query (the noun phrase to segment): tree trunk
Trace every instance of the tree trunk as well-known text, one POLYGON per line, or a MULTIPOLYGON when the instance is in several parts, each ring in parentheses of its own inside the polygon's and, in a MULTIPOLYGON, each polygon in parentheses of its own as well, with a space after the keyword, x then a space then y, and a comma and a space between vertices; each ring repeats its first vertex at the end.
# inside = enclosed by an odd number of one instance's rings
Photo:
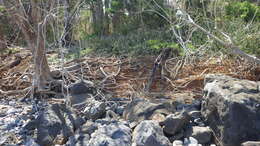
POLYGON ((27 44, 32 52, 33 57, 34 61, 35 77, 34 75, 33 86, 34 88, 38 88, 38 92, 44 89, 46 89, 48 82, 53 79, 52 78, 50 73, 50 69, 48 65, 45 49, 45 40, 43 35, 47 32, 43 29, 44 27, 42 22, 44 19, 43 15, 44 11, 40 8, 39 3, 39 2, 32 0, 31 0, 30 5, 30 12, 25 10, 24 5, 20 0, 20 2, 8 0, 4 0, 4 5, 6 9, 11 17, 11 18, 21 29, 24 36, 26 40, 27 44))
POLYGON ((115 13, 112 18, 113 32, 121 32, 121 24, 122 24, 121 20, 122 14, 123 16, 122 12, 118 11, 116 12, 115 13))
POLYGON ((71 46, 72 38, 72 19, 70 0, 65 0, 63 1, 64 3, 64 36, 62 42, 62 46, 66 47, 70 47, 71 46))
POLYGON ((33 51, 34 63, 35 75, 35 79, 33 83, 33 86, 38 88, 39 91, 45 90, 47 89, 48 91, 48 84, 52 79, 51 72, 50 74, 50 69, 48 65, 46 54, 45 43, 43 35, 45 31, 43 28, 43 24, 42 23, 38 25, 37 46, 36 44, 35 49, 34 53, 33 51))
MULTIPOLYGON (((110 22, 109 13, 110 12, 106 11, 104 13, 104 35, 108 35, 110 32, 110 22)), ((110 7, 111 3, 111 0, 104 0, 105 11, 106 10, 112 8, 110 7)))
POLYGON ((101 0, 97 0, 96 2, 92 3, 91 8, 92 13, 92 17, 93 33, 99 36, 102 36, 104 33, 104 16, 103 5, 103 1, 101 0))

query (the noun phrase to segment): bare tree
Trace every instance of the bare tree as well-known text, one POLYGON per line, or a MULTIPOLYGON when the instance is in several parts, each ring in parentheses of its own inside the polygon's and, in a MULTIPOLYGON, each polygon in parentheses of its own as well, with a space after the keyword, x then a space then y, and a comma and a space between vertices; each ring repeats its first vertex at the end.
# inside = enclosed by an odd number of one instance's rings
POLYGON ((103 10, 104 5, 102 0, 97 0, 92 2, 91 1, 90 5, 92 13, 92 17, 93 31, 96 35, 101 36, 103 35, 105 31, 104 24, 104 8, 103 10))
POLYGON ((75 22, 75 18, 76 14, 79 10, 84 2, 84 0, 63 0, 64 12, 64 34, 61 41, 62 41, 62 46, 66 47, 70 47, 72 45, 73 33, 73 23, 75 22))
POLYGON ((65 0, 63 1, 64 7, 64 33, 65 31, 64 37, 62 41, 62 45, 66 47, 70 46, 71 45, 72 37, 72 16, 70 14, 72 8, 71 7, 70 0, 65 0))
POLYGON ((33 87, 37 88, 39 92, 40 90, 46 90, 48 84, 52 79, 51 73, 48 64, 46 55, 45 40, 45 26, 47 22, 47 16, 49 15, 55 4, 55 1, 50 1, 44 2, 36 0, 30 0, 26 1, 18 0, 3 0, 2 3, 5 7, 6 10, 9 14, 11 18, 20 28, 26 40, 28 46, 32 53, 34 62, 34 68, 35 74, 33 83, 33 87))

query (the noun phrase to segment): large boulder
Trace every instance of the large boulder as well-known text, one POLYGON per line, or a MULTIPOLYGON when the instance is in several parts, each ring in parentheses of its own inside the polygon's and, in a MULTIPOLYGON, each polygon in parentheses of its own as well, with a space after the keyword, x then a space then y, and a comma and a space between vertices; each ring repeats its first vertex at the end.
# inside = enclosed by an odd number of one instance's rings
POLYGON ((207 75, 205 79, 204 96, 204 100, 202 104, 202 114, 205 119, 207 123, 214 132, 217 137, 222 143, 222 145, 227 146, 237 146, 246 141, 255 141, 260 140, 260 88, 260 82, 255 82, 247 80, 241 80, 229 77, 230 76, 214 75, 207 75))
POLYGON ((149 120, 144 120, 146 121, 142 121, 134 130, 133 135, 133 142, 132 146, 170 146, 171 144, 169 140, 164 136, 162 128, 161 128, 157 122, 149 120))
POLYGON ((74 132, 74 130, 82 124, 80 118, 77 118, 76 114, 73 113, 69 108, 64 105, 62 105, 54 104, 42 112, 37 119, 33 122, 33 126, 37 129, 37 138, 36 142, 41 145, 44 146, 52 145, 54 144, 54 140, 56 139, 58 135, 62 135, 63 142, 65 142, 74 132))
POLYGON ((158 104, 156 103, 152 103, 146 99, 136 98, 134 100, 127 105, 124 111, 123 116, 125 119, 130 121, 131 122, 137 122, 137 123, 144 120, 149 120, 154 118, 155 114, 160 114, 167 115, 172 113, 175 112, 175 107, 170 103, 166 103, 168 102, 158 104))

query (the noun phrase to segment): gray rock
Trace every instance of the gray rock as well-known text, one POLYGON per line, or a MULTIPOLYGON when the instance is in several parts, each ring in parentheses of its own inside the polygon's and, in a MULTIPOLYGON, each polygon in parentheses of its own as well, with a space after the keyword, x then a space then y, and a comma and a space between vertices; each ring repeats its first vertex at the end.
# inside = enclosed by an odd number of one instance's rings
POLYGON ((259 135, 260 127, 260 89, 259 91, 260 82, 254 82, 252 81, 235 79, 227 76, 217 75, 207 75, 205 79, 204 96, 204 101, 202 105, 202 114, 206 121, 214 132, 219 140, 221 141, 223 146, 239 146, 242 142, 250 140, 255 141, 260 140, 260 133, 259 135))
POLYGON ((195 138, 191 137, 187 138, 184 139, 184 144, 185 146, 188 145, 188 146, 191 145, 195 146, 193 145, 197 146, 198 142, 195 138))
POLYGON ((69 137, 69 139, 66 144, 66 146, 87 146, 90 139, 90 136, 87 134, 75 134, 77 135, 72 135, 74 136, 69 137))
POLYGON ((190 117, 187 113, 188 112, 181 112, 183 113, 179 113, 168 115, 163 123, 163 130, 166 134, 173 135, 179 132, 183 129, 189 124, 191 118, 190 117))
POLYGON ((70 92, 69 100, 70 104, 75 108, 82 109, 80 108, 84 107, 88 99, 92 97, 96 94, 96 90, 93 83, 89 81, 80 81, 70 85, 69 88, 69 94, 70 92))
POLYGON ((36 120, 35 125, 37 129, 37 143, 43 146, 52 145, 55 138, 60 134, 62 134, 63 138, 66 139, 70 136, 73 135, 74 129, 77 127, 75 121, 77 121, 77 118, 75 114, 68 108, 64 105, 61 105, 55 104, 48 108, 42 113, 40 115, 36 120))
POLYGON ((88 146, 130 146, 131 144, 131 129, 123 123, 119 122, 115 122, 107 125, 103 125, 98 128, 91 136, 91 138, 88 144, 88 146))
POLYGON ((86 123, 81 126, 77 132, 79 133, 88 134, 90 135, 95 132, 95 130, 99 129, 98 128, 98 124, 95 123, 91 121, 87 121, 86 123))
POLYGON ((183 92, 185 93, 176 93, 172 95, 175 97, 176 97, 173 102, 173 103, 176 107, 176 110, 179 112, 184 111, 182 110, 188 111, 195 110, 200 111, 201 109, 201 100, 199 99, 195 99, 195 97, 198 96, 193 93, 187 93, 183 92))
MULTIPOLYGON (((14 139, 21 139, 25 140, 26 139, 26 135, 23 129, 24 126, 29 123, 34 116, 32 112, 32 106, 21 102, 17 101, 17 99, 12 99, 12 97, 10 97, 1 99, 0 100, 0 145, 7 145, 16 144, 18 143, 14 143, 14 139)), ((18 145, 19 144, 23 143, 24 144, 27 142, 23 141, 19 141, 18 145)))
POLYGON ((104 102, 100 102, 93 99, 92 100, 88 100, 87 107, 83 110, 85 111, 83 111, 87 119, 97 120, 98 119, 104 117, 104 116, 106 113, 106 104, 104 102))
POLYGON ((243 143, 242 142, 242 146, 260 146, 260 141, 248 141, 243 143))
POLYGON ((202 144, 206 144, 210 142, 212 137, 212 133, 209 127, 203 127, 196 126, 192 127, 192 130, 190 135, 188 135, 196 139, 197 141, 198 139, 198 143, 202 144))
POLYGON ((173 143, 173 146, 183 146, 183 141, 179 140, 175 140, 173 143))
POLYGON ((184 132, 182 129, 182 131, 177 133, 172 136, 168 136, 168 138, 170 141, 171 142, 182 139, 184 136, 184 132))
POLYGON ((85 134, 86 135, 82 135, 78 137, 76 145, 70 145, 73 146, 83 146, 87 145, 90 139, 90 136, 85 134))
POLYGON ((170 114, 174 112, 175 112, 175 107, 170 103, 164 103, 158 104, 152 103, 147 100, 139 98, 135 98, 132 102, 127 105, 124 111, 123 115, 124 119, 128 120, 131 122, 139 122, 145 120, 150 120, 154 114, 158 113, 166 115, 170 114))
POLYGON ((71 146, 76 145, 77 141, 78 140, 74 137, 76 136, 70 136, 66 144, 66 146, 71 146))
POLYGON ((26 143, 25 146, 41 146, 35 142, 34 139, 30 138, 29 138, 26 143))
POLYGON ((95 92, 94 83, 89 81, 79 81, 75 83, 70 85, 69 88, 69 93, 72 95, 87 94, 94 94, 95 92))
POLYGON ((126 107, 124 106, 119 106, 115 109, 115 113, 119 115, 120 116, 122 116, 126 107))
POLYGON ((161 128, 157 122, 153 121, 145 120, 146 121, 142 121, 134 130, 133 135, 133 142, 132 146, 167 146, 171 145, 169 140, 164 136, 162 128, 161 128))

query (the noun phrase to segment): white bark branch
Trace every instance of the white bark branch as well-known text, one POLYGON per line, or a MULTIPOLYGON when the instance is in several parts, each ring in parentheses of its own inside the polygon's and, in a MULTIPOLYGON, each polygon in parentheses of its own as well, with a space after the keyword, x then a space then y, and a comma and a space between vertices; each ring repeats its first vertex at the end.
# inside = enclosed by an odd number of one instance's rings
MULTIPOLYGON (((230 49, 231 49, 231 53, 235 55, 239 55, 243 57, 249 61, 253 63, 255 63, 259 65, 260 65, 260 59, 252 55, 250 55, 246 53, 243 51, 230 40, 232 40, 231 37, 225 34, 224 36, 228 38, 229 42, 226 42, 222 40, 205 29, 193 21, 191 17, 186 13, 181 12, 183 13, 182 14, 186 15, 186 17, 184 16, 181 17, 183 20, 197 28, 207 35, 212 38, 220 44, 224 46, 225 48, 230 49)), ((180 11, 179 9, 178 11, 180 11)))

